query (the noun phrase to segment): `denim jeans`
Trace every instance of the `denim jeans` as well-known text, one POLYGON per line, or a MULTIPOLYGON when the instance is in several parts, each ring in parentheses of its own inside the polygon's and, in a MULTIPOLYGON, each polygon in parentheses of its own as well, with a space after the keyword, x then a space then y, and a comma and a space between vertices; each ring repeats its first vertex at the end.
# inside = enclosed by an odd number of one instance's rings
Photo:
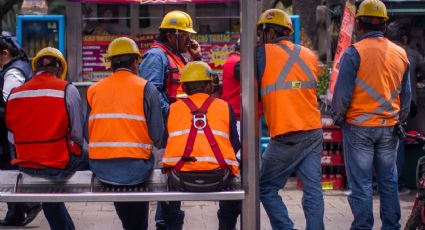
POLYGON ((149 202, 114 202, 114 204, 117 214, 119 217, 125 230, 147 230, 148 228, 149 205, 149 202))
POLYGON ((347 197, 354 217, 354 219, 351 225, 351 229, 372 229, 374 224, 373 212, 372 185, 372 171, 375 170, 378 187, 378 191, 380 198, 380 216, 383 230, 392 229, 400 229, 400 208, 397 179, 396 154, 398 143, 398 138, 396 137, 394 127, 365 127, 343 124, 343 143, 345 162, 349 186, 353 193, 347 197))
POLYGON ((399 189, 403 188, 406 186, 404 181, 402 179, 403 174, 402 174, 405 167, 405 153, 406 153, 405 149, 406 145, 406 141, 402 140, 399 140, 399 145, 397 149, 397 159, 396 166, 397 164, 398 181, 398 185, 399 189))
POLYGON ((291 174, 295 171, 302 182, 303 188, 303 193, 302 204, 306 220, 306 230, 320 230, 324 229, 323 217, 324 215, 324 205, 321 180, 321 154, 323 147, 322 143, 323 135, 321 128, 314 130, 283 135, 271 139, 263 155, 260 170, 260 199, 269 217, 273 230, 282 230, 293 229, 294 224, 289 217, 287 208, 278 194, 279 190, 284 187, 291 174))
MULTIPOLYGON (((77 157, 71 154, 67 167, 64 169, 47 168, 43 169, 25 168, 20 168, 20 170, 26 173, 33 175, 45 177, 60 180, 65 180, 71 176, 76 171, 89 169, 88 164, 87 156, 87 152, 83 152, 82 157, 77 157)), ((54 230, 74 230, 75 228, 74 224, 71 217, 68 212, 64 203, 63 202, 53 203, 42 203, 43 211, 51 229, 54 230)))
POLYGON ((181 201, 163 201, 161 202, 157 202, 157 208, 156 212, 155 219, 157 225, 157 229, 161 229, 163 228, 169 230, 182 230, 183 228, 185 213, 181 209, 181 201))
POLYGON ((222 200, 224 201, 219 201, 219 209, 217 213, 217 215, 219 222, 219 230, 234 230, 236 226, 237 220, 238 217, 241 212, 242 201, 238 200, 222 200))

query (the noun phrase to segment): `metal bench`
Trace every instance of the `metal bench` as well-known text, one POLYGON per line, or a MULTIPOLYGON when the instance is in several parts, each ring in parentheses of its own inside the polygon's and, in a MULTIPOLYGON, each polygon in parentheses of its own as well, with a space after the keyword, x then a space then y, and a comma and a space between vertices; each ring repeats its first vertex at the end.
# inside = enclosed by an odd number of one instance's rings
POLYGON ((67 180, 54 180, 43 177, 34 176, 17 171, 0 171, 0 202, 104 202, 127 201, 192 201, 235 200, 243 200, 245 196, 245 192, 241 189, 241 183, 240 178, 235 178, 228 191, 200 193, 169 191, 167 185, 166 176, 162 174, 160 169, 155 169, 149 179, 145 183, 135 186, 114 186, 105 184, 99 181, 91 171, 78 171, 67 180))

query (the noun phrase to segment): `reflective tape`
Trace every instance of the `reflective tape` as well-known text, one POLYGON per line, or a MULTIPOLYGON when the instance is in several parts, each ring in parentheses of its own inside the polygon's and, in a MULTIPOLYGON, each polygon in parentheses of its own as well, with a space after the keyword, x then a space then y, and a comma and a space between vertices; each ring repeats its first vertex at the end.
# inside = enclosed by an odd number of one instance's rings
MULTIPOLYGON (((169 133, 169 138, 170 138, 187 134, 189 134, 190 130, 191 129, 184 129, 186 130, 182 130, 169 133)), ((227 133, 217 130, 212 130, 212 133, 215 135, 221 136, 227 138, 229 138, 229 135, 227 133)), ((197 134, 204 134, 204 131, 202 130, 198 130, 197 134)))
MULTIPOLYGON (((217 159, 214 157, 196 157, 195 156, 197 164, 199 162, 209 162, 218 163, 217 159)), ((182 158, 180 157, 174 157, 170 158, 164 158, 163 157, 162 162, 167 163, 177 162, 182 158)), ((239 162, 235 160, 233 160, 225 159, 226 164, 229 165, 235 166, 239 166, 239 162)))
POLYGON ((38 90, 27 90, 15 93, 12 93, 9 98, 9 100, 11 100, 19 98, 41 97, 49 97, 64 98, 64 91, 60 90, 46 89, 42 89, 38 90))
POLYGON ((400 91, 400 84, 396 89, 396 90, 392 92, 389 100, 387 100, 383 97, 375 90, 369 85, 358 77, 357 77, 356 81, 356 85, 357 85, 364 90, 373 98, 379 103, 378 107, 373 111, 370 113, 365 113, 353 119, 353 123, 358 124, 360 124, 371 118, 375 115, 377 115, 381 114, 386 111, 392 115, 394 115, 397 120, 399 116, 398 112, 400 111, 395 110, 392 106, 392 104, 395 98, 399 95, 400 91))
POLYGON ((139 148, 148 149, 152 149, 152 145, 150 144, 139 143, 133 142, 91 142, 93 143, 89 143, 89 147, 126 147, 139 148))
POLYGON ((261 88, 261 95, 263 96, 270 93, 280 90, 295 89, 314 89, 317 87, 317 83, 311 70, 299 56, 301 50, 301 46, 295 45, 293 52, 288 46, 281 44, 276 44, 286 51, 290 57, 282 70, 281 70, 277 79, 274 83, 261 88), (310 81, 286 81, 288 75, 294 64, 297 64, 308 77, 310 81))
POLYGON ((145 117, 143 116, 129 114, 119 113, 101 113, 99 114, 93 114, 89 116, 89 120, 98 119, 110 119, 110 118, 114 119, 118 118, 119 119, 129 119, 141 121, 145 121, 145 117))

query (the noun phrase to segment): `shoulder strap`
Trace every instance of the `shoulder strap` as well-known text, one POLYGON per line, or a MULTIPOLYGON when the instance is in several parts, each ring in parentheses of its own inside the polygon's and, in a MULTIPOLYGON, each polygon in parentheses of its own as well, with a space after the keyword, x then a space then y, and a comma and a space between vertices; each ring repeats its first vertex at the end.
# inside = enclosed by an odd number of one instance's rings
MULTIPOLYGON (((215 98, 209 96, 199 109, 193 102, 190 98, 187 98, 182 100, 190 109, 193 115, 192 124, 186 144, 183 156, 177 163, 175 167, 175 171, 180 171, 186 161, 192 160, 196 161, 196 159, 190 159, 190 155, 193 150, 193 147, 198 129, 196 122, 196 114, 205 116, 209 107, 215 98)), ((221 169, 224 170, 228 168, 228 167, 225 161, 222 153, 216 141, 211 129, 205 118, 205 127, 201 128, 204 132, 210 145, 217 160, 220 165, 221 169)))

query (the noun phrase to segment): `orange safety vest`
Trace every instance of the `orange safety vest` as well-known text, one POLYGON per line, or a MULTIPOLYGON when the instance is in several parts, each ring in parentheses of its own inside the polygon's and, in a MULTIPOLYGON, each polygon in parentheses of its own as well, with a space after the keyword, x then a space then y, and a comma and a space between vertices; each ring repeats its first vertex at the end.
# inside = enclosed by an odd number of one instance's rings
POLYGON ((110 76, 93 85, 88 89, 87 100, 91 110, 89 118, 89 159, 137 158, 140 159, 150 159, 153 146, 153 142, 149 135, 144 112, 144 89, 147 81, 128 71, 122 70, 115 72, 110 76))
POLYGON ((167 95, 171 103, 175 102, 178 94, 179 95, 184 94, 184 93, 181 86, 180 80, 181 72, 183 68, 186 64, 186 62, 183 57, 177 55, 170 50, 165 46, 159 42, 155 42, 152 44, 152 48, 158 48, 162 50, 165 54, 167 58, 169 65, 168 72, 169 70, 169 75, 167 76, 166 83, 166 89, 167 95))
POLYGON ((346 122, 353 125, 364 126, 393 126, 398 122, 400 107, 399 94, 401 90, 401 84, 403 77, 408 65, 408 60, 404 49, 396 45, 385 38, 367 38, 353 44, 360 57, 360 63, 352 96, 352 101, 346 113, 346 122))
POLYGON ((320 111, 319 113, 316 93, 317 81, 317 58, 313 52, 306 48, 296 45, 289 41, 283 40, 278 43, 265 45, 266 64, 264 73, 261 79, 261 92, 263 105, 263 109, 271 137, 296 131, 306 131, 321 128, 320 111))
POLYGON ((81 148, 70 140, 70 124, 68 111, 66 107, 65 94, 65 90, 68 83, 48 73, 42 73, 23 85, 12 90, 7 102, 6 118, 5 118, 8 129, 13 133, 17 157, 12 163, 27 168, 44 168, 49 167, 63 169, 67 166, 69 159, 69 154, 81 155, 81 148))
MULTIPOLYGON (((190 129, 192 125, 192 116, 190 108, 182 101, 178 101, 170 105, 170 110, 167 124, 167 128, 169 136, 162 161, 164 168, 174 167, 183 155, 187 142, 190 129)), ((230 134, 230 113, 228 104, 224 101, 220 99, 214 99, 207 111, 206 118, 226 163, 230 168, 234 175, 238 175, 239 165, 229 138, 230 134)), ((189 161, 184 163, 180 171, 186 171, 215 170, 221 167, 216 158, 212 149, 203 131, 199 130, 196 136, 193 149, 190 156, 196 158, 196 161, 189 161)), ((199 108, 210 95, 198 93, 188 96, 198 108, 199 108)))

